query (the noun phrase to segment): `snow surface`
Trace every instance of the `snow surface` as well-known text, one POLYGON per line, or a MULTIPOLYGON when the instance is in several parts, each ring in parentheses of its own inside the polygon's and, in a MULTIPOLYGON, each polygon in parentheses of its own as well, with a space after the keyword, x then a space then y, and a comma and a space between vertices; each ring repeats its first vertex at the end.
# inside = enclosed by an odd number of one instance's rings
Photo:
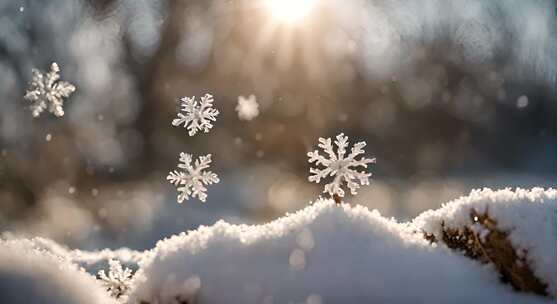
POLYGON ((105 249, 97 251, 88 251, 76 249, 72 250, 49 239, 40 237, 29 239, 18 238, 10 234, 4 234, 0 243, 1 245, 14 247, 20 250, 27 251, 38 251, 44 254, 57 257, 57 259, 66 261, 70 263, 82 266, 92 265, 101 262, 115 259, 128 264, 137 264, 143 255, 142 251, 131 250, 127 248, 123 248, 115 250, 105 249))
POLYGON ((531 190, 519 189, 514 190, 508 189, 496 191, 489 189, 475 190, 469 195, 445 204, 439 210, 430 210, 423 213, 414 220, 414 224, 421 230, 435 235, 437 239, 441 239, 442 232, 440 223, 444 223, 445 227, 457 229, 474 224, 470 216, 472 210, 480 214, 487 214, 497 221, 498 228, 509 233, 509 239, 514 248, 520 251, 527 252, 528 261, 538 278, 548 285, 549 292, 557 299, 557 190, 549 189, 535 188, 531 190))
POLYGON ((72 304, 76 303, 89 304, 105 304, 116 303, 101 287, 95 279, 75 266, 45 251, 35 250, 30 250, 28 246, 13 242, 0 242, 0 303, 43 303, 72 304))
POLYGON ((220 220, 212 227, 204 227, 160 241, 153 250, 146 252, 136 276, 129 303, 143 300, 153 303, 173 303, 176 299, 197 303, 448 303, 547 303, 548 299, 514 292, 509 286, 501 283, 492 267, 483 265, 445 247, 430 244, 408 224, 403 224, 384 218, 376 211, 371 211, 364 207, 337 206, 330 200, 320 200, 305 209, 264 225, 232 225, 220 220))
POLYGON ((234 225, 221 221, 210 227, 205 226, 161 241, 150 251, 140 252, 126 249, 91 252, 69 249, 45 238, 17 239, 5 234, 0 246, 0 303, 116 303, 93 275, 98 269, 91 268, 115 259, 139 269, 132 278, 130 295, 124 294, 118 301, 137 304, 143 301, 150 303, 303 303, 311 304, 342 303, 554 303, 557 278, 555 263, 557 255, 557 190, 536 188, 531 190, 479 190, 444 205, 441 209, 425 212, 410 223, 398 223, 362 206, 336 205, 332 200, 320 200, 300 211, 263 225, 234 225), (517 292, 500 281, 494 267, 480 263, 442 245, 432 244, 424 239, 422 230, 440 236, 441 223, 453 228, 472 224, 469 215, 472 208, 481 214, 485 209, 503 231, 507 231, 514 247, 525 250, 536 275, 547 284, 553 299, 517 292), (89 275, 80 266, 89 267, 89 275))

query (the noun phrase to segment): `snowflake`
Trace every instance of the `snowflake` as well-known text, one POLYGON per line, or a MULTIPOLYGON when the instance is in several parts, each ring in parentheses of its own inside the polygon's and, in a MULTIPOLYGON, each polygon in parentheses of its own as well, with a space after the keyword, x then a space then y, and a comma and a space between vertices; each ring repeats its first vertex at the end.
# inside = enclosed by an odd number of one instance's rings
POLYGON ((213 108, 213 104, 214 100, 212 95, 206 93, 202 98, 200 102, 196 101, 195 97, 184 97, 180 99, 181 103, 181 113, 178 113, 178 117, 172 121, 172 126, 180 126, 182 123, 189 131, 189 135, 194 136, 199 131, 203 131, 207 134, 213 126, 211 122, 215 122, 219 112, 217 109, 213 108))
POLYGON ((309 158, 309 163, 315 163, 316 166, 322 166, 325 168, 310 168, 310 172, 309 181, 317 183, 329 176, 334 177, 332 182, 325 185, 323 193, 328 193, 333 197, 344 197, 345 191, 342 189, 344 181, 352 194, 357 194, 356 190, 360 188, 360 185, 369 185, 369 178, 372 174, 365 171, 357 171, 357 167, 367 168, 368 163, 375 163, 375 158, 371 159, 363 157, 357 159, 358 156, 366 152, 362 149, 366 146, 366 142, 357 142, 351 149, 350 154, 346 155, 346 149, 348 146, 348 137, 341 133, 336 138, 335 143, 338 149, 337 153, 335 153, 331 138, 319 138, 319 146, 327 154, 329 158, 323 156, 316 150, 307 154, 309 158))
POLYGON ((247 99, 243 96, 239 96, 237 105, 235 109, 238 113, 239 119, 244 120, 250 121, 259 115, 259 104, 257 103, 255 95, 250 95, 247 99))
POLYGON ((75 86, 68 82, 62 81, 58 81, 60 77, 59 73, 60 69, 56 63, 52 63, 50 72, 43 74, 42 72, 35 69, 31 70, 33 75, 29 90, 27 90, 24 99, 30 102, 33 117, 37 117, 45 110, 47 110, 55 115, 55 116, 60 117, 64 115, 63 105, 64 101, 64 98, 68 98, 76 89, 75 86))
POLYGON ((102 284, 110 294, 113 298, 120 298, 126 295, 129 291, 131 287, 132 270, 128 268, 123 268, 118 260, 109 260, 109 270, 107 275, 103 269, 98 272, 98 279, 102 281, 102 284))
POLYGON ((192 155, 182 152, 180 155, 180 163, 177 167, 184 170, 170 172, 167 178, 173 185, 177 186, 179 194, 177 198, 178 202, 181 203, 191 197, 198 197, 200 201, 205 202, 207 197, 205 185, 209 185, 220 182, 219 181, 218 175, 210 171, 203 171, 210 167, 211 159, 211 153, 205 156, 201 156, 195 161, 192 167, 192 155))

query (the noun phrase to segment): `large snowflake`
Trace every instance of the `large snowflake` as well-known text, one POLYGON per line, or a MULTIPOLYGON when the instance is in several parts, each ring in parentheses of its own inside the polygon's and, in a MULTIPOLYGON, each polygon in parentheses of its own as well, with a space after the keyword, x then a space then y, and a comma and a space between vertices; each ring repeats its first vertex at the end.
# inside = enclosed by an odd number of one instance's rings
POLYGON ((112 297, 117 298, 125 298, 127 294, 131 288, 132 276, 132 270, 128 268, 123 268, 118 260, 109 260, 109 269, 108 274, 103 270, 98 271, 98 279, 101 280, 102 284, 112 297))
POLYGON ((178 117, 172 121, 172 126, 179 126, 183 124, 184 128, 187 128, 190 136, 194 136, 198 131, 209 132, 213 126, 212 122, 215 122, 219 112, 217 109, 213 108, 213 104, 214 100, 213 96, 209 94, 205 94, 199 102, 193 97, 184 97, 180 99, 181 105, 181 112, 178 113, 178 117))
POLYGON ((23 98, 31 103, 30 108, 31 108, 33 117, 37 117, 45 110, 47 110, 58 117, 64 116, 64 111, 63 106, 64 102, 64 98, 68 98, 76 89, 75 86, 68 82, 64 81, 59 81, 60 77, 60 69, 57 63, 52 63, 51 70, 47 73, 43 73, 39 70, 33 69, 32 72, 33 75, 30 87, 23 98))
POLYGON ((175 170, 169 173, 167 178, 173 185, 177 186, 179 194, 177 198, 178 202, 181 203, 191 197, 198 197, 200 201, 205 202, 207 197, 205 186, 220 182, 219 181, 218 175, 210 171, 205 171, 205 169, 209 168, 212 161, 211 158, 211 154, 201 156, 192 164, 192 155, 182 152, 180 155, 180 161, 178 168, 183 170, 175 170))
POLYGON ((310 175, 308 179, 311 182, 320 183, 321 179, 329 177, 333 178, 332 182, 325 185, 323 192, 328 193, 333 197, 344 197, 345 192, 343 188, 344 183, 350 190, 351 194, 357 194, 356 190, 360 188, 360 185, 369 185, 369 177, 372 175, 364 170, 358 172, 358 167, 367 168, 368 164, 375 163, 375 158, 370 159, 360 155, 365 153, 364 149, 366 142, 357 142, 351 149, 350 153, 346 155, 346 150, 349 145, 348 141, 348 137, 342 133, 336 136, 335 144, 337 148, 336 154, 331 138, 319 138, 319 146, 328 156, 328 158, 319 154, 317 150, 308 153, 309 163, 315 163, 315 167, 322 166, 322 168, 310 168, 310 175))

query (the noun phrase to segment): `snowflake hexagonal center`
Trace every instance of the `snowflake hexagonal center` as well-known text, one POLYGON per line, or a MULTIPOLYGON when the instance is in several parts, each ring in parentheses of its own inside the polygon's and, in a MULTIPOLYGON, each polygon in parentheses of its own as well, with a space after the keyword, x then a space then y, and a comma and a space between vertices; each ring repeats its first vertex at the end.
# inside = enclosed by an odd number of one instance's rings
POLYGON ((340 172, 350 165, 350 160, 344 159, 339 159, 341 160, 337 160, 331 163, 330 168, 335 171, 340 172))

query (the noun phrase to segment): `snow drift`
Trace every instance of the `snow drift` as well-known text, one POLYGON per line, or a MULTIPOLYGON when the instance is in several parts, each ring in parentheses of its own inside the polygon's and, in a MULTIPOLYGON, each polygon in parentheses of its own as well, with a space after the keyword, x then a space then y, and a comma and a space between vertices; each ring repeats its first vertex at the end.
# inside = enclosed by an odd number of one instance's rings
POLYGON ((472 208, 489 206, 491 215, 500 220, 502 230, 512 230, 511 240, 519 248, 528 247, 531 260, 537 260, 535 269, 552 291, 555 287, 555 244, 557 240, 555 218, 557 191, 537 189, 529 191, 519 189, 515 193, 509 190, 472 192, 470 196, 450 203, 438 211, 428 212, 418 218, 415 223, 397 223, 363 207, 337 206, 331 201, 322 200, 300 211, 267 224, 258 226, 234 225, 221 221, 210 227, 205 227, 160 241, 152 251, 146 253, 135 279, 135 287, 130 297, 130 302, 163 303, 353 303, 468 303, 478 302, 501 303, 543 303, 548 299, 525 293, 519 293, 499 280, 499 274, 490 264, 484 265, 442 245, 428 241, 422 232, 438 233, 443 219, 456 225, 469 218, 467 212, 472 208))
MULTIPOLYGON (((424 212, 414 220, 414 224, 422 231, 430 234, 436 239, 441 240, 447 237, 447 231, 463 231, 467 229, 472 230, 477 237, 480 249, 490 263, 495 264, 503 274, 509 276, 508 280, 514 285, 525 285, 519 280, 513 281, 513 277, 525 267, 531 268, 535 277, 528 280, 539 278, 540 293, 544 294, 548 293, 557 299, 557 190, 549 189, 535 188, 531 190, 517 189, 513 191, 509 189, 494 191, 490 189, 476 190, 469 195, 446 204, 438 210, 432 210, 424 212), (498 255, 506 254, 490 246, 490 242, 497 242, 507 241, 513 250, 513 259, 509 265, 500 265, 505 261, 497 261, 498 255), (502 234, 505 240, 495 240, 497 233, 502 234)), ((533 289, 531 285, 525 287, 533 289)))
POLYGON ((90 304, 105 304, 116 303, 89 274, 79 270, 75 265, 71 264, 55 255, 42 250, 30 250, 29 246, 15 242, 0 242, 0 303, 42 303, 73 304, 77 303, 90 304))
POLYGON ((557 296, 557 190, 536 188, 531 190, 479 190, 446 204, 440 209, 425 212, 410 223, 398 223, 362 206, 336 205, 331 200, 320 200, 300 211, 263 225, 234 225, 221 221, 210 227, 204 227, 160 241, 152 250, 144 252, 126 250, 91 252, 71 250, 45 239, 0 241, 0 303, 112 303, 98 282, 76 267, 113 259, 136 263, 140 266, 131 280, 131 291, 117 300, 131 304, 202 303, 496 303, 551 303, 557 296))

